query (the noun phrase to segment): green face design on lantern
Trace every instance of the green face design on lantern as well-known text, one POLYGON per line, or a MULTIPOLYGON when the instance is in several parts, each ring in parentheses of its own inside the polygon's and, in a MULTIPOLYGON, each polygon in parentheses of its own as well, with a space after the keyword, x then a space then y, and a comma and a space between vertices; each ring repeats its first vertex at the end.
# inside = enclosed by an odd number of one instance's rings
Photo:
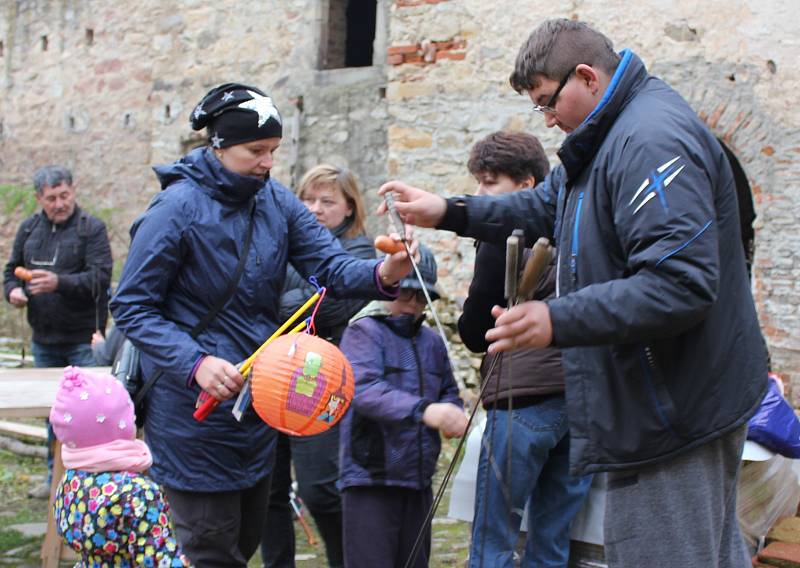
POLYGON ((321 368, 322 362, 322 358, 320 354, 312 352, 308 352, 305 358, 302 377, 298 377, 295 390, 298 394, 302 394, 306 396, 312 396, 317 385, 317 377, 321 368))

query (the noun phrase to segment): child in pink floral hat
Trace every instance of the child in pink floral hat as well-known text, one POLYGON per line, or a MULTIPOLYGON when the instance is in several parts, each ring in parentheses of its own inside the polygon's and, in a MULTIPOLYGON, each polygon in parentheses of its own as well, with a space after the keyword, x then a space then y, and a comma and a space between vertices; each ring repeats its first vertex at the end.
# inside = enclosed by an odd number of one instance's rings
POLYGON ((144 442, 135 438, 136 429, 133 404, 124 386, 112 376, 95 374, 76 367, 66 367, 50 415, 50 420, 57 438, 62 444, 62 459, 67 470, 56 494, 54 516, 58 531, 68 545, 83 557, 78 566, 153 567, 164 568, 191 566, 177 543, 169 516, 169 506, 159 486, 143 473, 153 464, 150 450, 144 442))

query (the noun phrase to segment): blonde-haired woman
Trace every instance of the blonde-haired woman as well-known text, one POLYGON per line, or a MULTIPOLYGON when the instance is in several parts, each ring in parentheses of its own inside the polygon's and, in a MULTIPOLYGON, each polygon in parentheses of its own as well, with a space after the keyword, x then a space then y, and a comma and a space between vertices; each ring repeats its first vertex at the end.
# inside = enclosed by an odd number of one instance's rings
MULTIPOLYGON (((262 541, 262 556, 265 568, 294 567, 295 545, 289 494, 291 483, 290 462, 294 461, 299 494, 316 522, 317 528, 325 544, 329 567, 343 567, 341 503, 336 483, 338 479, 339 429, 337 425, 326 432, 315 436, 298 438, 281 434, 279 438, 267 520, 262 541)), ((364 228, 365 209, 356 178, 350 170, 322 163, 311 169, 301 178, 296 194, 303 203, 332 234, 347 253, 360 258, 371 259, 376 257, 372 242, 366 235, 364 228)), ((338 344, 349 320, 367 302, 362 300, 325 298, 315 319, 317 335, 338 344)), ((281 316, 288 317, 313 293, 314 288, 289 266, 281 302, 281 316)))

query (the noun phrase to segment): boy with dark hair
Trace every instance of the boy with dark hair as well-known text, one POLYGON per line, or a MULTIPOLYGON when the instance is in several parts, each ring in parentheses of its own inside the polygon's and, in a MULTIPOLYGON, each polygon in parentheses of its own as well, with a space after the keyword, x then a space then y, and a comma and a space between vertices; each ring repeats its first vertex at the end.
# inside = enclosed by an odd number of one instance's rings
POLYGON ((751 565, 736 519, 736 486, 748 420, 758 408, 767 388, 766 355, 745 264, 733 173, 720 143, 681 96, 660 79, 649 74, 642 61, 628 49, 616 55, 607 37, 583 23, 552 19, 539 26, 519 52, 510 84, 529 97, 547 125, 568 133, 558 153, 562 163, 534 190, 490 198, 466 196, 447 200, 399 182, 386 183, 379 192, 393 191, 398 212, 417 225, 452 230, 464 236, 500 242, 515 228, 524 228, 529 241, 543 235, 553 239, 558 248, 556 299, 526 302, 506 310, 494 307, 495 328, 486 333, 490 352, 555 345, 562 348, 571 439, 570 462, 573 473, 609 472, 604 526, 606 559, 612 568, 692 566, 738 568, 751 565))
POLYGON ((495 195, 528 187, 533 187, 536 182, 543 180, 549 170, 549 163, 539 140, 528 133, 499 131, 488 135, 473 146, 467 165, 470 173, 475 177, 479 184, 477 194, 481 195, 486 194, 495 195))
MULTIPOLYGON (((569 432, 564 395, 564 376, 559 348, 547 347, 517 350, 503 355, 489 375, 489 358, 484 360, 481 370, 482 382, 489 381, 481 400, 487 415, 478 468, 469 566, 511 567, 524 509, 528 507, 527 537, 520 567, 566 567, 569 556, 569 531, 571 522, 588 492, 591 476, 572 477, 569 472, 569 432), (506 477, 509 466, 513 476, 506 477)), ((477 194, 496 194, 529 190, 549 172, 549 163, 537 138, 525 133, 496 132, 475 143, 467 166, 479 183, 477 194)), ((463 343, 473 352, 484 352, 489 348, 484 334, 495 325, 490 311, 494 305, 505 306, 504 293, 505 251, 501 243, 477 242, 474 275, 458 326, 463 343)), ((534 299, 545 300, 555 296, 555 269, 551 264, 540 278, 534 299)))

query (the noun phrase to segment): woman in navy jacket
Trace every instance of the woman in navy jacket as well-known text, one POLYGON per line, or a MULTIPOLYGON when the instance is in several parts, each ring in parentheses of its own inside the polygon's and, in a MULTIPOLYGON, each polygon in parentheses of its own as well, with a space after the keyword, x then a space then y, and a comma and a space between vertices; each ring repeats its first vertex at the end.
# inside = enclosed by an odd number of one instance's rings
POLYGON ((304 276, 315 275, 333 296, 391 297, 397 290, 391 288, 410 268, 406 255, 398 253, 382 262, 359 260, 345 253, 333 237, 289 190, 268 177, 281 137, 281 118, 271 99, 255 87, 227 83, 210 91, 192 112, 192 128, 208 128, 209 147, 196 149, 173 164, 155 169, 163 190, 131 228, 131 249, 111 308, 117 325, 142 352, 141 363, 144 377, 163 371, 146 398, 145 435, 154 457, 152 476, 166 488, 179 537, 190 559, 198 566, 244 567, 258 545, 265 513, 276 434, 250 410, 239 423, 231 416, 232 399, 241 388, 242 378, 234 365, 252 353, 280 324, 280 296, 289 261, 304 276), (234 295, 195 340, 189 331, 225 293, 240 257, 250 222, 253 226, 252 244, 234 295), (204 423, 193 420, 195 402, 201 389, 224 402, 204 423))

